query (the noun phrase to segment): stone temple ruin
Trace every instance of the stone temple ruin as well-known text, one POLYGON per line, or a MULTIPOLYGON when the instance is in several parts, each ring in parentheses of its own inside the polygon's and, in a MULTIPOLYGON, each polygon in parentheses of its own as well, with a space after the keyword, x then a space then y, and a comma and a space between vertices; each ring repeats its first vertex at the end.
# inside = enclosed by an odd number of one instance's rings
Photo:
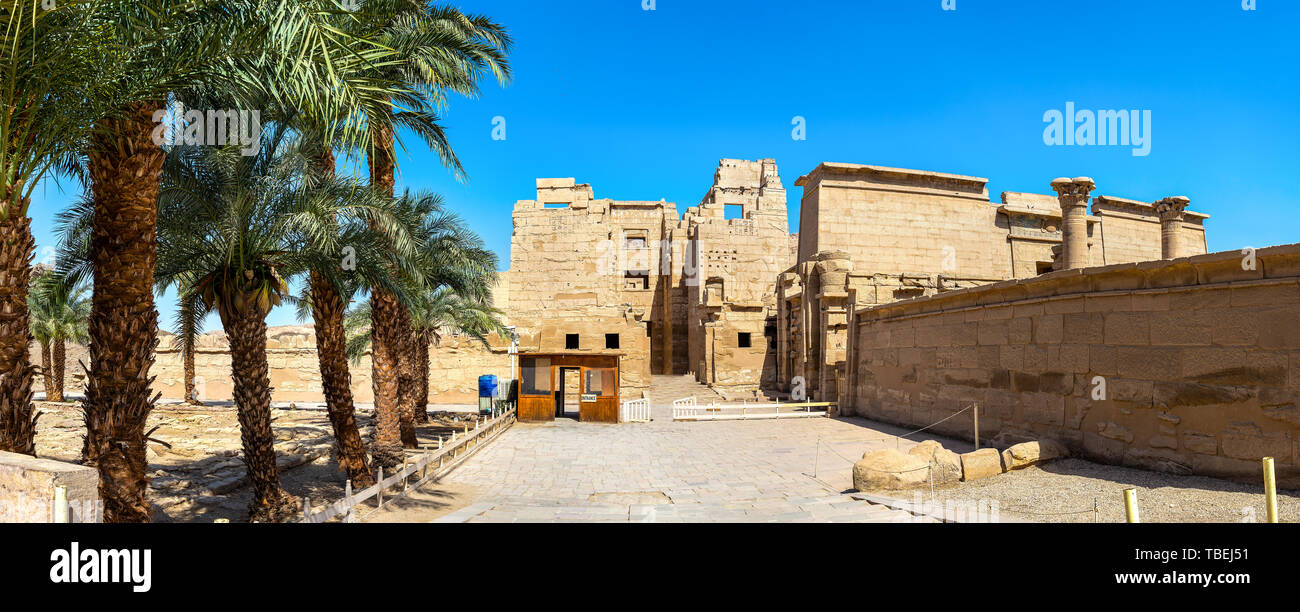
POLYGON ((501 283, 508 286, 506 309, 521 335, 521 353, 610 352, 618 355, 622 396, 646 390, 652 374, 695 374, 700 382, 723 388, 751 391, 775 386, 774 354, 770 347, 776 313, 775 278, 794 263, 797 237, 789 235, 785 192, 774 161, 722 160, 704 200, 680 216, 674 203, 595 199, 591 185, 575 184, 574 179, 538 179, 536 199, 515 204, 510 268, 501 283))
MULTIPOLYGON (((1281 482, 1300 486, 1300 245, 1207 254, 1204 214, 1192 212, 1183 196, 1145 202, 1104 194, 1090 178, 1043 180, 1052 193, 1005 192, 992 202, 984 178, 856 164, 822 163, 794 183, 803 188, 799 234, 789 234, 786 192, 774 160, 721 160, 702 202, 681 212, 670 202, 599 199, 593 186, 570 179, 538 179, 535 195, 514 205, 510 266, 495 292, 495 305, 506 312, 517 339, 495 338, 490 350, 447 334, 431 352, 433 403, 471 402, 477 376, 490 373, 517 382, 520 419, 618 422, 620 401, 643 398, 656 375, 688 375, 731 399, 800 397, 836 404, 835 412, 913 428, 943 421, 933 433, 970 439, 975 425, 967 409, 978 404, 980 438, 1002 444, 1052 437, 1077 457, 1184 474, 1254 476, 1261 456, 1275 457, 1281 482)), ((319 382, 307 330, 271 343, 276 401, 319 401, 319 382)), ((179 397, 180 358, 164 341, 156 369, 165 395, 179 397)), ((200 358, 200 373, 218 381, 229 359, 215 346, 200 358)), ((353 370, 358 401, 369 401, 368 363, 353 370)), ((680 398, 654 397, 656 405, 680 398)))
MULTIPOLYGON (((569 179, 538 179, 536 199, 516 203, 510 267, 497 300, 520 331, 520 353, 545 355, 553 368, 558 354, 606 354, 617 356, 621 397, 636 397, 656 374, 689 374, 726 395, 786 394, 794 377, 803 377, 809 397, 838 401, 835 364, 844 361, 850 313, 856 308, 1037 275, 1066 268, 1062 207, 1054 195, 1003 192, 1001 205, 990 203, 984 178, 860 165, 824 163, 795 183, 804 188, 800 234, 788 233, 786 194, 774 160, 750 161, 723 159, 702 202, 679 216, 674 204, 596 199, 592 186, 569 179), (803 288, 810 283, 817 291, 805 297, 803 288)), ((1086 266, 1162 259, 1162 222, 1155 205, 1099 195, 1090 213, 1081 206, 1063 214, 1087 233, 1077 255, 1086 266)), ((1204 215, 1180 209, 1176 224, 1177 256, 1205 253, 1204 215)))

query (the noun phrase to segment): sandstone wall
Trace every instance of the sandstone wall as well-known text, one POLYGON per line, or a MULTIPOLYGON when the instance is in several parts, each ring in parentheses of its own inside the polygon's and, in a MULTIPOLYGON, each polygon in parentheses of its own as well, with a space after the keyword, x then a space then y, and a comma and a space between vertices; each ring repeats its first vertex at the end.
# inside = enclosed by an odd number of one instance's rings
MULTIPOLYGON (((512 379, 507 343, 494 336, 490 337, 491 351, 472 339, 445 335, 440 344, 430 349, 430 404, 477 403, 477 376, 493 373, 503 380, 512 379)), ((272 327, 268 331, 268 355, 274 402, 320 403, 324 401, 313 331, 307 326, 272 327)), ((230 399, 232 391, 229 348, 222 333, 211 333, 201 336, 196 357, 196 385, 201 399, 220 401, 230 399)), ((152 375, 156 377, 153 388, 167 399, 181 399, 184 393, 182 356, 171 334, 161 336, 152 375)), ((368 354, 357 364, 350 364, 354 401, 367 404, 373 401, 370 372, 371 363, 368 354)))
POLYGON ((693 255, 683 263, 687 285, 690 369, 701 382, 740 393, 773 388, 776 381, 775 321, 777 314, 775 279, 793 263, 786 197, 775 160, 754 161, 725 159, 720 161, 713 184, 699 206, 689 208, 672 234, 676 242, 685 237, 693 255), (734 214, 728 219, 727 210, 730 206, 734 214))
POLYGON ((948 174, 849 164, 823 163, 795 184, 806 187, 802 207, 812 210, 803 214, 800 237, 800 261, 809 261, 818 251, 835 250, 848 252, 860 272, 885 273, 944 273, 955 276, 997 280, 1011 277, 1005 218, 999 218, 997 207, 989 202, 985 179, 948 174))
MULTIPOLYGON (((1014 278, 1029 278, 1061 267, 1061 207, 1055 195, 1003 191, 1000 204, 988 202, 987 179, 953 174, 855 164, 823 163, 795 183, 804 187, 798 262, 814 261, 818 253, 833 251, 848 253, 860 274, 877 275, 876 285, 884 289, 861 303, 884 303, 953 288, 1014 278)), ((1087 219, 1088 265, 1095 266, 1162 259, 1161 221, 1153 203, 1097 195, 1087 219)), ((1176 258, 1206 253, 1204 222, 1209 216, 1187 210, 1178 225, 1183 246, 1176 258)))
MULTIPOLYGON (((1093 262, 1109 264, 1133 262, 1162 259, 1161 227, 1160 220, 1151 203, 1105 196, 1098 196, 1093 199, 1092 213, 1102 221, 1100 231, 1104 262, 1093 262)), ((1183 243, 1187 251, 1179 256, 1203 255, 1207 250, 1204 221, 1209 216, 1197 213, 1186 212, 1187 219, 1182 228, 1185 237, 1183 243)))
POLYGON ((509 299, 505 308, 511 323, 519 327, 522 352, 566 352, 568 334, 579 334, 580 352, 604 352, 621 354, 621 389, 626 395, 648 387, 653 365, 664 361, 659 352, 672 343, 662 335, 668 333, 673 295, 662 290, 663 283, 672 282, 662 267, 660 256, 665 246, 665 222, 677 220, 676 206, 669 202, 595 200, 590 184, 577 184, 574 179, 538 179, 536 200, 518 200, 513 213, 510 270, 506 275, 509 299), (606 334, 618 334, 619 347, 607 349, 606 334), (651 344, 652 334, 659 333, 659 344, 651 344))
MULTIPOLYGON (((1300 244, 1258 250, 1257 269, 1244 271, 1240 253, 1226 252, 1179 259, 1066 271, 858 310, 847 359, 845 411, 909 427, 930 425, 977 401, 980 407, 981 439, 1009 443, 1044 436, 1058 439, 1076 454, 1099 461, 1173 472, 1258 479, 1260 457, 1273 456, 1285 486, 1300 486, 1300 262, 1300 244)), ((970 439, 972 424, 969 411, 935 428, 936 432, 970 439)))

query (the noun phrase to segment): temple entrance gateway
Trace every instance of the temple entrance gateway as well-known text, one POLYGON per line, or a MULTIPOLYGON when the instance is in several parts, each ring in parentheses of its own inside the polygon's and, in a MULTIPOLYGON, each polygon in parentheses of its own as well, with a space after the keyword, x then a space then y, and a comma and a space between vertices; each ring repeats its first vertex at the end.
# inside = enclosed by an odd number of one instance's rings
POLYGON ((521 354, 519 360, 519 419, 525 421, 547 421, 559 418, 575 418, 580 421, 618 423, 619 401, 619 356, 611 354, 573 353, 554 354, 521 354))

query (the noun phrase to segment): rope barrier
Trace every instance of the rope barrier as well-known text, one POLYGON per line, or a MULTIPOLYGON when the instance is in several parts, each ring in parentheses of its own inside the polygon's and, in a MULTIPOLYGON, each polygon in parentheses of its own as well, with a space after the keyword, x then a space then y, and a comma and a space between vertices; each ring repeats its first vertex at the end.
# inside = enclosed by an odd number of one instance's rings
POLYGON ((936 422, 917 430, 899 436, 895 436, 896 440, 901 440, 901 439, 929 429, 961 414, 971 409, 974 405, 971 405, 936 422))
MULTIPOLYGON (((929 429, 972 409, 973 405, 971 405, 923 428, 898 436, 894 436, 897 448, 898 441, 904 438, 929 429)), ((852 459, 841 454, 828 444, 826 446, 833 454, 850 463, 856 463, 859 459, 852 459)), ((886 440, 889 438, 879 438, 871 441, 881 441, 886 440)), ((887 473, 894 473, 881 470, 875 470, 887 473)), ((920 468, 907 471, 919 471, 920 468)), ((821 446, 820 441, 819 437, 819 446, 821 446)), ((899 473, 907 473, 905 472, 896 472, 899 473)))

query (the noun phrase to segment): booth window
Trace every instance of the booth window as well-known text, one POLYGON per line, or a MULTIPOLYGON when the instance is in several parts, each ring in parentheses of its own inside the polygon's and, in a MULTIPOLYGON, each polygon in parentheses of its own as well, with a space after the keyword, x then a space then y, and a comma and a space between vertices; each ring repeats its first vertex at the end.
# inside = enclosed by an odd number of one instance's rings
POLYGON ((538 358, 522 357, 521 362, 521 395, 549 395, 551 391, 551 360, 547 358, 538 358))
POLYGON ((614 396, 616 384, 614 379, 615 373, 615 368, 590 368, 585 371, 586 377, 584 388, 584 393, 605 396, 614 396))

